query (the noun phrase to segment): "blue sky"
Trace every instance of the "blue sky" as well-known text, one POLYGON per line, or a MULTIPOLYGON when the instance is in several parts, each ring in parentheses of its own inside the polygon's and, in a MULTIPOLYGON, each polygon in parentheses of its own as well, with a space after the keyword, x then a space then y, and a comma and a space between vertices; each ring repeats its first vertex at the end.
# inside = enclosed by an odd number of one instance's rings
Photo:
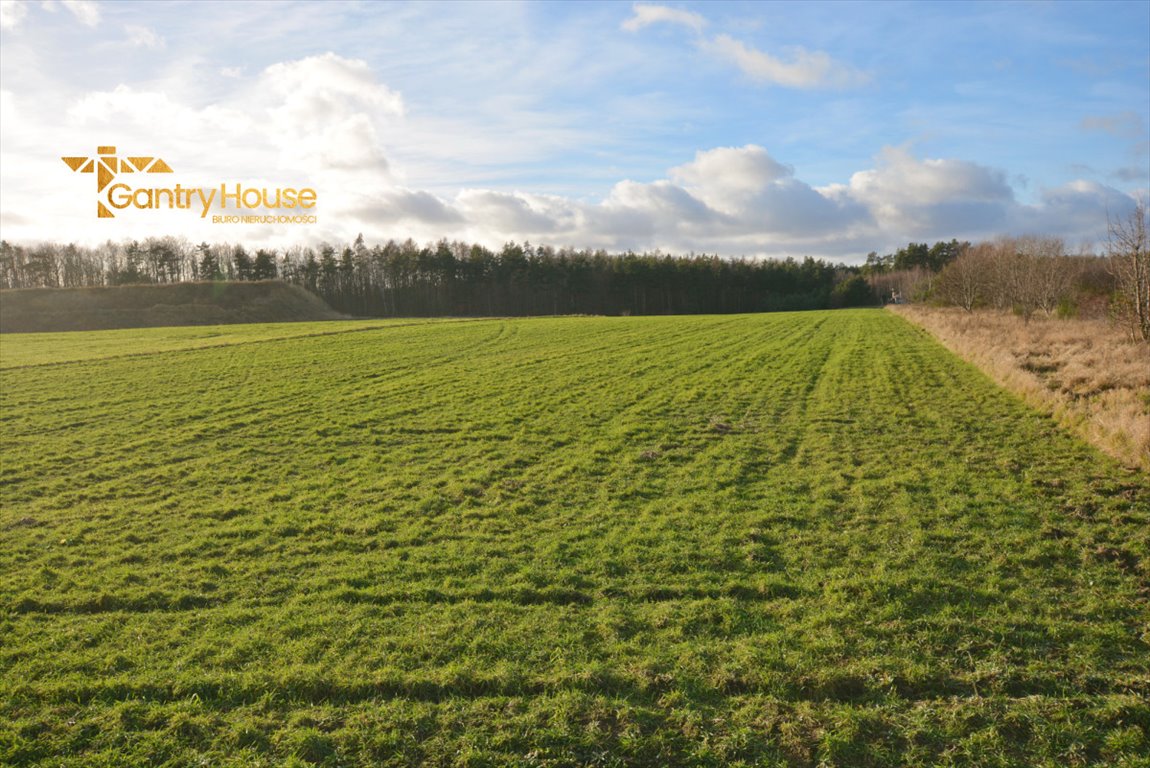
POLYGON ((736 256, 817 256, 849 263, 913 240, 982 239, 1010 233, 1062 236, 1071 250, 1104 240, 1107 212, 1121 213, 1150 188, 1150 3, 472 3, 0 2, 0 224, 7 240, 70 239, 85 242, 173 233, 192 239, 275 244, 329 240, 450 237, 497 245, 512 239, 563 246, 704 251, 736 256), (274 227, 213 225, 186 212, 125 211, 112 220, 94 218, 93 189, 59 161, 62 155, 91 154, 103 144, 167 159, 184 185, 314 186, 319 196, 317 224, 274 227))

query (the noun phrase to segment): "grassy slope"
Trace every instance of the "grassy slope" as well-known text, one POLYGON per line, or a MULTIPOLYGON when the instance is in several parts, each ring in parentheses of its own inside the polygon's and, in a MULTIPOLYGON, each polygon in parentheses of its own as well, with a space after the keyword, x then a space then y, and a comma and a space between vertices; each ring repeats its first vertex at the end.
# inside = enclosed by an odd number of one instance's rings
POLYGON ((898 317, 874 311, 734 317, 522 320, 402 326, 131 357, 109 344, 106 358, 4 370, 1 381, 0 762, 53 765, 204 764, 634 764, 1143 764, 1150 734, 1150 482, 1073 440, 898 317))
POLYGON ((0 295, 0 331, 27 333, 174 326, 333 320, 344 316, 333 311, 319 298, 300 287, 277 281, 214 282, 52 289, 44 288, 5 290, 0 295))

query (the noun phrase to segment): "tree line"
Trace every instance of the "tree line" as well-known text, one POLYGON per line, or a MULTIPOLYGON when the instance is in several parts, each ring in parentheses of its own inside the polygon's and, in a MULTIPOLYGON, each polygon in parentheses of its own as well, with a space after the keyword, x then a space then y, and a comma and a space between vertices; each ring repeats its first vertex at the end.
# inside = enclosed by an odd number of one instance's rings
POLYGON ((811 258, 778 260, 729 259, 711 255, 673 256, 659 252, 609 254, 603 250, 562 249, 511 242, 496 251, 477 244, 443 240, 422 246, 410 240, 368 246, 362 236, 340 250, 330 245, 249 251, 243 245, 202 243, 195 247, 178 238, 164 237, 121 243, 109 242, 95 248, 47 243, 27 247, 0 242, 0 288, 75 287, 192 281, 282 279, 316 293, 337 311, 360 316, 502 316, 568 314, 675 314, 756 312, 870 305, 877 301, 860 270, 811 258))
POLYGON ((1036 236, 1004 237, 976 244, 954 242, 931 245, 913 243, 883 258, 871 253, 863 269, 875 294, 894 301, 925 301, 958 307, 968 312, 983 308, 1012 312, 1027 321, 1038 312, 1044 315, 1108 317, 1124 326, 1132 339, 1150 341, 1150 252, 1148 248, 1146 206, 1140 202, 1127 217, 1112 217, 1108 222, 1109 235, 1104 257, 1083 251, 1071 254, 1061 238, 1036 236))

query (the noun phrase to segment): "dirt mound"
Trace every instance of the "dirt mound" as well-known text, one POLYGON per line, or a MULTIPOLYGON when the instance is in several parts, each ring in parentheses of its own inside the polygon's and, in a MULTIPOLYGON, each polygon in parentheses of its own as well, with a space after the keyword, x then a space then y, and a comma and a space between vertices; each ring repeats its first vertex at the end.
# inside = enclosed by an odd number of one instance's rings
POLYGON ((316 296, 299 287, 276 281, 255 282, 214 282, 63 289, 21 289, 0 292, 0 332, 50 332, 167 326, 326 320, 342 317, 316 296))

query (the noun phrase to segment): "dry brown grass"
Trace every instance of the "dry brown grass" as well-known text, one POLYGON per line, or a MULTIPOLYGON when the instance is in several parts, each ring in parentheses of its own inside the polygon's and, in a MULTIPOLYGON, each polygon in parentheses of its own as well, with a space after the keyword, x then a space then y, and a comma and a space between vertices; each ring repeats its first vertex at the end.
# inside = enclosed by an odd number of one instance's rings
POLYGON ((1150 472, 1150 345, 1130 342, 1121 331, 1103 320, 1069 320, 1035 317, 1028 324, 1016 316, 992 311, 965 312, 959 309, 903 305, 890 309, 927 330, 941 342, 1003 386, 1021 395, 1032 405, 1053 415, 1058 422, 1127 465, 1150 472))

